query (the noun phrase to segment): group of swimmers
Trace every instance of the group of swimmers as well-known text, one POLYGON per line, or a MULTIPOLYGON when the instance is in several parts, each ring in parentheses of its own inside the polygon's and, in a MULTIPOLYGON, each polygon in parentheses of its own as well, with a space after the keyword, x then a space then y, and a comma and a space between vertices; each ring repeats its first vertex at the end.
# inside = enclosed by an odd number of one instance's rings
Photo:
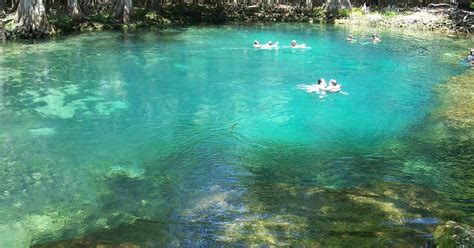
MULTIPOLYGON (((269 41, 265 44, 260 44, 259 40, 254 40, 253 45, 254 48, 265 49, 270 49, 274 48, 277 49, 279 45, 279 42, 272 43, 274 42, 270 41, 269 41)), ((308 48, 305 43, 301 44, 297 44, 296 40, 292 40, 290 44, 290 46, 284 46, 282 47, 292 48, 297 49, 295 48, 303 49, 308 48)), ((372 42, 377 43, 382 41, 378 35, 379 34, 372 34, 372 39, 371 37, 372 42)), ((346 39, 347 41, 354 42, 356 41, 351 33, 346 39)))
POLYGON ((324 78, 319 78, 316 84, 310 85, 298 85, 298 88, 302 89, 309 93, 311 93, 315 92, 319 94, 320 94, 320 98, 324 98, 325 97, 327 93, 341 93, 345 95, 347 95, 347 93, 342 91, 341 87, 335 79, 331 79, 328 86, 324 78))
MULTIPOLYGON (((379 34, 372 34, 372 37, 370 38, 372 42, 376 43, 381 42, 381 40, 379 36, 377 35, 379 34)), ((346 39, 346 40, 350 42, 354 42, 356 41, 351 33, 346 39)))
MULTIPOLYGON (((260 44, 258 40, 254 40, 253 45, 254 48, 265 49, 267 49, 278 48, 279 44, 279 42, 272 43, 274 42, 270 41, 269 41, 265 44, 260 44)), ((290 44, 290 46, 282 46, 285 47, 294 48, 298 48, 303 49, 308 48, 305 43, 301 44, 297 44, 296 40, 292 40, 290 44)))

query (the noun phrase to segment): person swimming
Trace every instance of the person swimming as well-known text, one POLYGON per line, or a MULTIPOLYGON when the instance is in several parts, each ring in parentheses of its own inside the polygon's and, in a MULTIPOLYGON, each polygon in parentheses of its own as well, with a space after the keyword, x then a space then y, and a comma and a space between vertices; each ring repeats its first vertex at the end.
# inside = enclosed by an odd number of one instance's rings
POLYGON ((254 48, 260 48, 261 46, 259 42, 260 41, 254 40, 253 45, 254 48))
POLYGON ((270 48, 278 46, 278 42, 277 41, 274 45, 272 41, 268 41, 267 46, 268 47, 270 48))
POLYGON ((292 40, 290 44, 290 47, 293 48, 306 48, 306 44, 302 43, 304 44, 298 45, 296 41, 297 40, 292 40))
POLYGON ((468 60, 472 66, 473 64, 474 66, 474 48, 472 48, 471 47, 470 52, 468 56, 468 60))
POLYGON ((377 42, 381 42, 381 40, 378 35, 374 33, 372 36, 372 42, 377 43, 377 42))
POLYGON ((348 41, 353 41, 353 36, 351 34, 345 39, 348 41))
POLYGON ((327 86, 326 82, 324 78, 320 78, 315 84, 308 85, 304 84, 297 85, 298 88, 304 90, 309 93, 316 92, 321 93, 319 92, 324 92, 327 86))
POLYGON ((335 79, 331 79, 330 81, 330 85, 328 87, 327 86, 325 90, 332 93, 340 92, 341 91, 341 87, 337 82, 335 79))
POLYGON ((310 86, 307 91, 310 92, 316 92, 320 93, 325 94, 325 89, 326 91, 327 86, 326 82, 324 78, 319 78, 321 79, 318 79, 317 83, 310 86))
POLYGON ((261 45, 263 44, 260 44, 258 40, 254 40, 253 45, 254 48, 265 49, 271 49, 273 48, 278 49, 278 42, 274 43, 271 41, 266 42, 268 43, 261 45))
POLYGON ((271 49, 273 48, 277 49, 278 47, 279 42, 277 42, 273 43, 272 41, 268 41, 267 44, 261 46, 262 49, 271 49))

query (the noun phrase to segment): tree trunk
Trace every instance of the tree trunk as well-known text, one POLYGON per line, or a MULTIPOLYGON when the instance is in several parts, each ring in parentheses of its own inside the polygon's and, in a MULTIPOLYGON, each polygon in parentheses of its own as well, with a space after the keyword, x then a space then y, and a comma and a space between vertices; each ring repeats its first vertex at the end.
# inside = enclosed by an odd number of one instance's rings
POLYGON ((335 11, 341 9, 352 9, 352 4, 351 6, 350 0, 327 0, 325 4, 324 5, 325 9, 330 12, 335 11))
POLYGON ((147 9, 150 10, 157 11, 159 6, 159 0, 148 0, 147 3, 147 9))
POLYGON ((26 35, 32 35, 34 36, 43 35, 47 33, 49 26, 47 18, 45 9, 43 4, 43 0, 20 0, 17 10, 16 15, 16 20, 19 24, 19 26, 26 35))
POLYGON ((119 0, 116 7, 116 15, 121 22, 124 23, 129 23, 131 18, 133 7, 132 0, 119 0))
POLYGON ((4 0, 0 0, 0 14, 4 14, 5 13, 6 1, 4 0))
POLYGON ((78 5, 78 0, 68 0, 68 7, 70 14, 73 18, 77 18, 81 16, 81 12, 78 5))

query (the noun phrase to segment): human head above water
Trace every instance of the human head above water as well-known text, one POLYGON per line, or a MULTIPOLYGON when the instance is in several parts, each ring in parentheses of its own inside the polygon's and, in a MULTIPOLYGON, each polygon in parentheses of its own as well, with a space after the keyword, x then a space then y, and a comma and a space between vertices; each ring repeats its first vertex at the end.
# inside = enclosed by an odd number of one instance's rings
POLYGON ((330 83, 335 86, 336 84, 337 86, 337 81, 334 79, 332 79, 331 78, 330 83))
POLYGON ((318 79, 317 83, 318 85, 323 84, 325 84, 325 79, 323 78, 319 78, 321 79, 318 79))
POLYGON ((474 57, 474 48, 471 48, 470 51, 470 55, 473 55, 474 57))
POLYGON ((258 45, 260 43, 256 40, 255 39, 253 43, 255 44, 253 45, 258 45))
POLYGON ((296 40, 292 40, 291 43, 292 46, 296 45, 296 43, 297 45, 296 40))
POLYGON ((268 45, 272 45, 272 41, 268 41, 268 45))

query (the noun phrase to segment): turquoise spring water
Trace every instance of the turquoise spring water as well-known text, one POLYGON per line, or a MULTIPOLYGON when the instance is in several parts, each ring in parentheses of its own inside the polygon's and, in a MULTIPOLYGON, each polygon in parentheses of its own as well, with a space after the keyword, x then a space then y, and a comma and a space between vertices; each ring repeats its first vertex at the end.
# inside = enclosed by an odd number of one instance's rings
POLYGON ((329 26, 291 25, 237 26, 174 28, 156 31, 92 33, 35 43, 9 43, 0 47, 0 247, 20 247, 81 237, 92 240, 133 243, 144 247, 242 244, 349 246, 393 246, 420 245, 430 238, 436 224, 445 220, 471 217, 474 209, 472 175, 472 148, 453 162, 438 159, 452 155, 436 153, 413 140, 414 132, 427 125, 426 118, 436 105, 434 86, 467 70, 459 56, 472 40, 428 34, 383 30, 341 28, 329 26), (298 89, 297 84, 313 84, 318 77, 335 78, 350 95, 334 94, 322 99, 298 89), (284 45, 294 39, 311 47, 305 50, 257 50, 251 47, 254 39, 264 42, 272 40, 284 45), (376 31, 380 33, 383 43, 373 44, 361 39, 376 31), (350 44, 344 39, 351 31, 359 41, 350 44), (454 168, 463 172, 463 176, 454 176, 449 173, 454 168))

